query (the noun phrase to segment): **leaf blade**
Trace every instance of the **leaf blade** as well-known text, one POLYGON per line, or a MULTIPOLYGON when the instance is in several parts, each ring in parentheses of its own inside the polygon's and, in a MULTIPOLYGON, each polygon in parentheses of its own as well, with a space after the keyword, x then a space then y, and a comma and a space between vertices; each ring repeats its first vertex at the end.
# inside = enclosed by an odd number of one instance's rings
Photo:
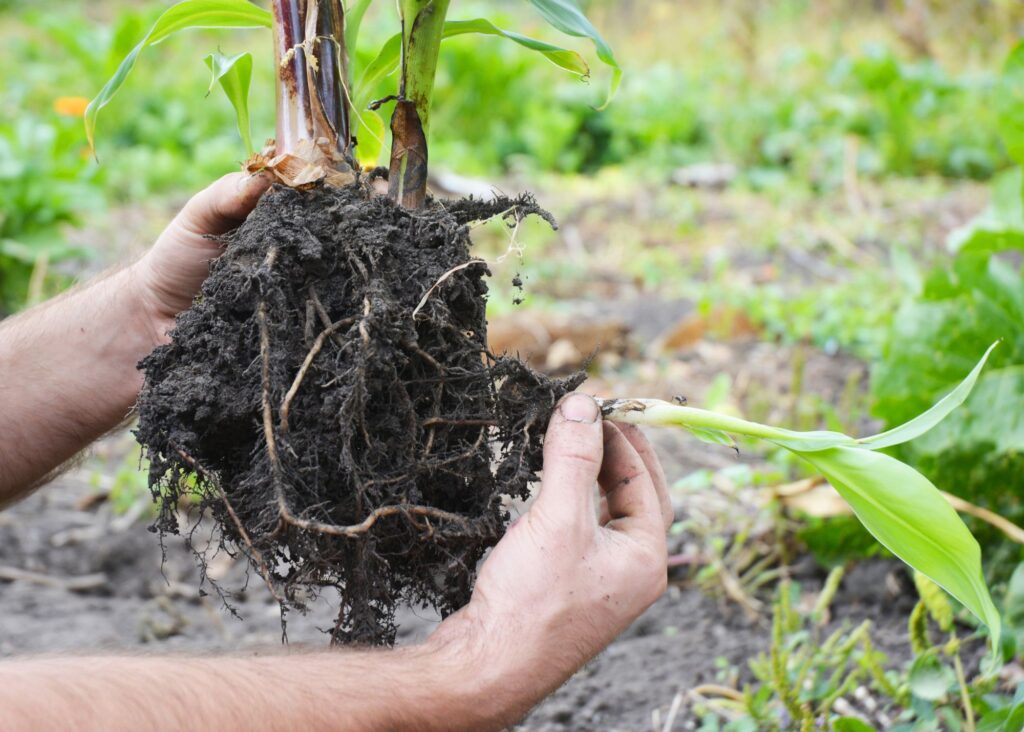
POLYGON ((217 53, 207 55, 204 60, 212 74, 209 93, 218 82, 235 110, 238 130, 246 150, 247 155, 251 156, 254 152, 251 133, 251 124, 248 106, 248 100, 253 68, 253 59, 251 53, 245 52, 230 57, 217 53))
POLYGON ((501 29, 488 20, 481 18, 461 21, 448 21, 445 26, 444 34, 445 38, 471 33, 503 37, 529 49, 540 53, 557 66, 586 79, 590 73, 590 67, 579 53, 511 31, 501 29))
POLYGON ((954 510, 930 481, 911 467, 883 453, 848 447, 837 447, 828 450, 809 452, 794 451, 824 475, 854 511, 858 518, 876 539, 900 559, 929 578, 956 598, 990 629, 994 647, 998 647, 1001 629, 999 613, 991 598, 982 573, 980 546, 954 510))
POLYGON ((873 450, 879 450, 908 442, 931 430, 949 415, 953 410, 962 405, 971 394, 992 351, 999 345, 999 340, 990 346, 977 364, 959 385, 928 410, 906 423, 882 433, 858 440, 860 446, 873 450))
POLYGON ((597 109, 605 109, 616 96, 624 74, 611 48, 583 12, 575 0, 529 0, 547 22, 561 32, 574 37, 587 38, 593 42, 599 59, 612 69, 612 79, 606 99, 597 109))
POLYGON ((99 113, 114 97, 122 87, 133 70, 141 53, 148 47, 164 40, 175 33, 191 28, 272 28, 272 14, 245 0, 183 0, 163 13, 143 38, 122 61, 113 75, 87 107, 84 118, 87 139, 91 150, 95 150, 95 132, 99 113))

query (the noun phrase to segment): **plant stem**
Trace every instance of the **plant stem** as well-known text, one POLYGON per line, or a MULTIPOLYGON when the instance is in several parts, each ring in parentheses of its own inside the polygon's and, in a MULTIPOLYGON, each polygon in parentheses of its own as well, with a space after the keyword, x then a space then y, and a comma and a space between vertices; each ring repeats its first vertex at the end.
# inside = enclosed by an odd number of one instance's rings
POLYGON ((641 399, 623 399, 621 400, 598 400, 607 418, 616 421, 644 425, 676 425, 690 428, 719 430, 767 440, 784 439, 788 431, 763 425, 727 415, 695 408, 671 404, 657 400, 641 399))
POLYGON ((276 154, 307 152, 312 142, 332 153, 332 167, 336 169, 348 168, 343 161, 350 148, 350 111, 346 92, 347 56, 344 27, 345 15, 341 0, 272 0, 277 78, 277 125, 276 154))
POLYGON ((402 66, 399 93, 391 125, 393 141, 389 179, 391 198, 407 208, 420 208, 425 204, 428 157, 427 135, 429 128, 429 114, 443 30, 450 0, 399 0, 403 31, 402 66))
POLYGON ((277 119, 276 138, 276 150, 278 155, 297 151, 299 141, 313 139, 314 133, 303 43, 305 36, 305 0, 272 0, 274 23, 275 65, 277 77, 276 102, 277 119))
POLYGON ((334 139, 336 149, 343 154, 348 151, 351 139, 350 122, 350 113, 346 88, 348 73, 347 67, 348 63, 345 30, 345 11, 341 0, 317 0, 319 7, 316 31, 319 42, 314 46, 319 72, 315 76, 315 83, 321 107, 334 139))
POLYGON ((959 653, 954 654, 954 666, 961 697, 961 702, 963 707, 965 718, 965 732, 975 732, 976 728, 973 707, 971 701, 969 688, 964 669, 959 653))

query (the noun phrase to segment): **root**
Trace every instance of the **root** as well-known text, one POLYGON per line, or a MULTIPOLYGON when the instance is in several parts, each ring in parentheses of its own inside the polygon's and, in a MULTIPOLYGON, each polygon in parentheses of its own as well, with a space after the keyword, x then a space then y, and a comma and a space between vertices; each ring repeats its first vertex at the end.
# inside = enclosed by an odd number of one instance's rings
POLYGON ((221 543, 243 553, 283 609, 299 608, 324 589, 334 588, 342 599, 331 641, 386 644, 395 640, 395 611, 402 604, 432 607, 445 616, 468 602, 478 561, 502 536, 508 519, 504 498, 526 498, 541 461, 541 431, 560 397, 579 383, 578 377, 560 383, 534 373, 518 361, 491 356, 486 349, 486 264, 469 256, 468 222, 498 214, 517 222, 530 201, 467 202, 409 212, 357 190, 320 188, 303 191, 276 189, 266 196, 216 261, 195 305, 179 317, 171 342, 145 359, 146 383, 139 400, 138 436, 150 461, 150 486, 160 511, 155 527, 168 534, 180 531, 177 502, 184 493, 199 500, 200 512, 217 521, 221 543))
POLYGON ((352 325, 357 318, 345 318, 334 323, 327 327, 318 336, 303 362, 302 366, 281 404, 279 411, 280 415, 280 428, 283 433, 287 433, 289 429, 289 414, 292 403, 313 361, 322 349, 327 338, 337 333, 339 329, 352 325))

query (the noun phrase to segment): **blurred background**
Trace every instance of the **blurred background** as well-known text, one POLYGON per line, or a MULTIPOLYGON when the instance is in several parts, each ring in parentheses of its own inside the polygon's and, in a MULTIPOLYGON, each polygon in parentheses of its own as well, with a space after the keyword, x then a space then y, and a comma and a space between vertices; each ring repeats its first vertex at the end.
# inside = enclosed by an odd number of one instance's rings
MULTIPOLYGON (((491 37, 455 37, 444 44, 430 135, 435 192, 448 195, 531 189, 562 225, 525 224, 513 237, 498 223, 476 231, 479 253, 493 263, 491 349, 516 351, 551 373, 588 368, 588 390, 607 396, 687 397, 690 403, 803 430, 821 427, 859 433, 903 421, 932 403, 965 374, 994 339, 1004 339, 967 407, 899 454, 956 497, 985 549, 987 572, 1005 601, 1024 602, 1021 541, 984 513, 1024 524, 1024 293, 1021 276, 1024 223, 1018 157, 1024 108, 1024 60, 1006 62, 1024 28, 1024 5, 1016 0, 685 0, 592 0, 582 3, 627 70, 620 94, 608 108, 597 112, 609 79, 586 43, 556 35, 526 3, 453 2, 452 18, 489 17, 499 26, 581 50, 594 69, 586 84, 518 46, 491 37)), ((209 87, 206 53, 253 51, 256 63, 250 104, 256 140, 273 134, 272 62, 267 32, 208 32, 172 38, 145 52, 131 79, 101 118, 96 159, 89 153, 81 121, 85 106, 169 2, 0 0, 0 315, 12 314, 145 249, 191 192, 239 166, 245 156, 229 103, 209 87)), ((756 717, 749 708, 709 711, 690 692, 704 681, 731 688, 757 677, 745 660, 767 646, 779 580, 796 577, 817 594, 830 570, 842 567, 847 605, 878 621, 896 669, 917 659, 903 632, 918 595, 894 564, 863 560, 884 554, 823 485, 785 453, 751 443, 733 451, 657 433, 680 518, 673 531, 674 595, 623 648, 534 714, 531 729, 650 729, 681 729, 701 718, 704 730, 756 717), (691 628, 716 648, 693 651, 694 636, 679 635, 695 614, 723 610, 730 632, 691 628), (637 674, 640 682, 608 696, 609 679, 637 674)), ((26 564, 38 572, 72 571, 51 536, 92 524, 131 533, 146 523, 150 504, 136 446, 128 433, 112 436, 62 482, 58 502, 71 517, 29 540, 1 522, 0 564, 26 564)), ((10 606, 0 654, 55 649, 34 609, 10 606)), ((167 592, 143 590, 116 629, 99 626, 97 643, 136 643, 135 629, 167 592)), ((376 3, 357 53, 367 61, 395 30, 392 3, 376 3)), ((191 615, 165 637, 214 648, 204 621, 191 615)), ((938 719, 946 697, 934 697, 914 720, 938 719)), ((0 607, 12 588, 0 573, 0 607)), ((87 568, 113 577, 123 569, 87 568)))

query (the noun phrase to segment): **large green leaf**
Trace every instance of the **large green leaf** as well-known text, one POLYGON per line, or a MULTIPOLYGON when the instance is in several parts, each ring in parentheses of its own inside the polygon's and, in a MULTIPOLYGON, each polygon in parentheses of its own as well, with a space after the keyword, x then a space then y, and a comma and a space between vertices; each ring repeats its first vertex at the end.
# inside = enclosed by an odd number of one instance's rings
POLYGON ((992 253, 1013 249, 1024 250, 1024 181, 1021 168, 1016 168, 997 177, 992 186, 992 203, 983 213, 950 235, 948 245, 953 253, 976 254, 992 253))
POLYGON ((611 48, 585 15, 575 0, 530 0, 548 23, 567 35, 589 39, 594 43, 599 59, 610 67, 613 75, 608 95, 601 108, 605 107, 613 100, 620 86, 623 72, 615 57, 611 48))
POLYGON ((247 153, 250 157, 254 151, 251 135, 251 128, 248 105, 249 92, 251 83, 253 62, 251 53, 246 52, 230 57, 222 55, 218 52, 207 56, 204 60, 212 73, 210 92, 218 82, 235 110, 238 129, 247 153))
POLYGON ((145 48, 153 45, 180 31, 192 28, 272 28, 272 14, 245 0, 183 0, 163 13, 146 35, 123 60, 115 73, 88 106, 85 115, 85 129, 90 146, 94 148, 96 123, 99 112, 108 104, 121 88, 136 65, 139 56, 145 48))
POLYGON ((999 646, 1000 616, 989 594, 982 572, 980 547, 955 511, 930 481, 911 467, 883 453, 844 447, 799 454, 824 475, 851 507, 864 526, 891 552, 942 587, 967 607, 991 630, 994 648, 999 646))

